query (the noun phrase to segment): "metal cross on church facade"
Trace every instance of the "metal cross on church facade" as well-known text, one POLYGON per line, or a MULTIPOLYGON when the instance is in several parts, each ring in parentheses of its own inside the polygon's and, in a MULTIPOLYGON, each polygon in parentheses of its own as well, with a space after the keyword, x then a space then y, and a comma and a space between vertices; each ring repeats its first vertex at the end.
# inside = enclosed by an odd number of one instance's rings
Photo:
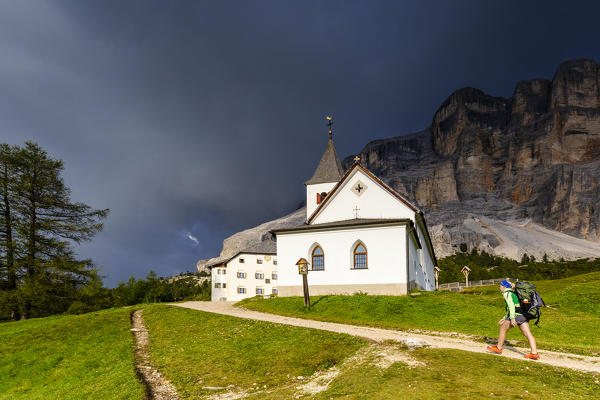
POLYGON ((355 208, 353 209, 355 213, 355 218, 358 219, 358 211, 361 210, 357 207, 359 206, 355 206, 355 208))
POLYGON ((331 116, 326 116, 326 118, 328 122, 327 124, 329 128, 329 130, 328 132, 331 139, 332 136, 332 127, 333 123, 332 118, 331 116))

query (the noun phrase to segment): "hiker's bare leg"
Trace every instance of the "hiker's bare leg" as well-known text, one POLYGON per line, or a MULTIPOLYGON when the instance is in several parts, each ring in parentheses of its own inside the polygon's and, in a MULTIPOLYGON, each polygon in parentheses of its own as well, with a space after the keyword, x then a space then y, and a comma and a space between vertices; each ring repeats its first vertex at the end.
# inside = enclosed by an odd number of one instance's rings
POLYGON ((506 338, 506 335, 508 331, 511 327, 510 320, 505 320, 500 326, 499 331, 499 335, 497 347, 502 348, 506 338))
POLYGON ((521 331, 523 334, 528 340, 531 349, 531 353, 536 354, 537 352, 537 348, 536 341, 534 337, 531 332, 528 322, 524 322, 519 326, 521 331))

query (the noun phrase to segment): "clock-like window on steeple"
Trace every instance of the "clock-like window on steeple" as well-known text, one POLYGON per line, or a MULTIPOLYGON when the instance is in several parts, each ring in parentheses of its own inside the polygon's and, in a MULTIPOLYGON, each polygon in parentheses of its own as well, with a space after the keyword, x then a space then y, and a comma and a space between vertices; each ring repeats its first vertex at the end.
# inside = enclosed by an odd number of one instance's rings
POLYGON ((320 246, 316 246, 313 251, 312 254, 312 266, 313 266, 312 270, 324 270, 324 253, 321 247, 320 246))

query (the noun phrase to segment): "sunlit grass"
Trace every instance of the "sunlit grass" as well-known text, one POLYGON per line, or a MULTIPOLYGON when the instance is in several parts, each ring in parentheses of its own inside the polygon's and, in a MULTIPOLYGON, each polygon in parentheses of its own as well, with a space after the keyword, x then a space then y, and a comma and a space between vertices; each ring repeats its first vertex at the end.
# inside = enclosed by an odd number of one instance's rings
POLYGON ((133 339, 130 329, 130 308, 117 308, 76 316, 60 316, 27 320, 0 324, 0 399, 141 399, 144 395, 144 391, 135 374, 133 364, 133 339))
MULTIPOLYGON (((311 307, 306 310, 301 297, 274 298, 270 299, 254 298, 241 301, 238 305, 258 311, 318 320, 403 330, 414 329, 447 332, 458 332, 483 337, 498 337, 497 321, 505 314, 504 301, 496 286, 469 289, 461 293, 451 292, 423 292, 416 296, 371 296, 359 294, 351 296, 315 296, 311 298, 311 307)), ((559 280, 535 282, 542 296, 550 307, 542 309, 541 328, 531 327, 540 348, 568 351, 596 355, 600 354, 600 339, 597 333, 600 322, 598 307, 600 300, 600 271, 559 280)), ((526 344, 519 330, 511 329, 507 339, 526 344)))

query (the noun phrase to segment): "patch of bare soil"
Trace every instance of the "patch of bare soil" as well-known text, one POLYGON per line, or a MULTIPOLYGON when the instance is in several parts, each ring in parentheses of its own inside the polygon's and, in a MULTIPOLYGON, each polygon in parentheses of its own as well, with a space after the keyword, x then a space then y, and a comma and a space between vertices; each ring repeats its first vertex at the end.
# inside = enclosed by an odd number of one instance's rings
POLYGON ((406 364, 408 368, 412 368, 425 366, 425 364, 412 357, 407 350, 401 350, 398 345, 383 344, 375 343, 360 349, 352 356, 343 361, 340 365, 336 365, 325 371, 318 371, 310 377, 306 383, 297 387, 296 398, 302 397, 304 395, 313 395, 320 392, 326 391, 331 383, 344 371, 357 367, 362 368, 371 365, 381 369, 386 369, 395 363, 401 363, 406 364))
POLYGON ((132 332, 135 339, 135 343, 134 360, 136 372, 146 388, 146 398, 149 400, 180 400, 175 388, 157 369, 153 367, 150 361, 149 350, 149 335, 142 318, 142 310, 136 310, 131 315, 132 332))

